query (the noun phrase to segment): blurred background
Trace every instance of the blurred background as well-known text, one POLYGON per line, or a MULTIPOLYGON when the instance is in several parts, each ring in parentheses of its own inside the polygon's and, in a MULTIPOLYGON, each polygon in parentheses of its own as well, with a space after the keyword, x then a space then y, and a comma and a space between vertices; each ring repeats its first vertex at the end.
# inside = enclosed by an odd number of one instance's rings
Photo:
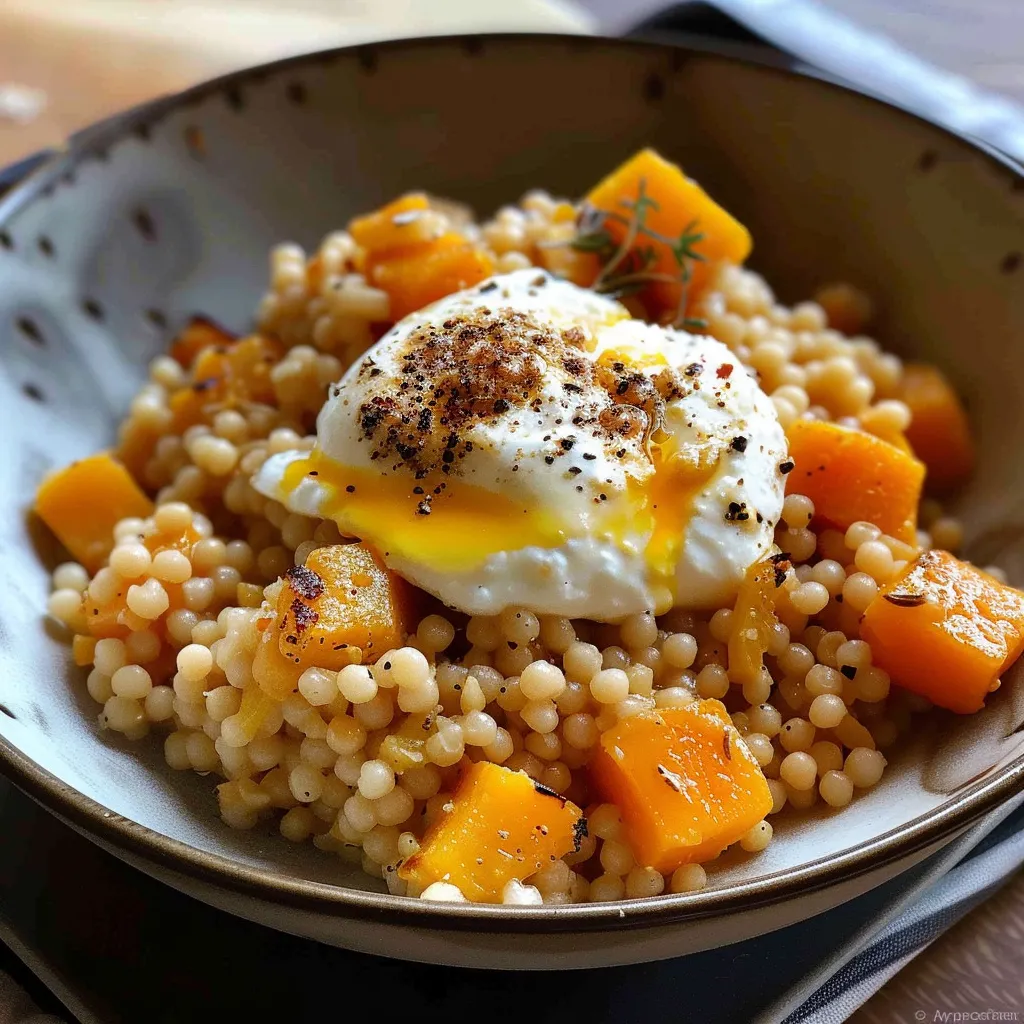
MULTIPOLYGON (((43 147, 57 145, 71 132, 116 111, 240 67, 311 50, 402 35, 499 30, 617 32, 672 4, 651 0, 287 0, 19 0, 0 0, 0 167, 43 147)), ((799 6, 848 16, 865 29, 886 35, 906 50, 991 90, 1024 103, 1024 0, 799 0, 799 6)), ((793 0, 721 0, 727 10, 765 22, 792 14, 793 0)))

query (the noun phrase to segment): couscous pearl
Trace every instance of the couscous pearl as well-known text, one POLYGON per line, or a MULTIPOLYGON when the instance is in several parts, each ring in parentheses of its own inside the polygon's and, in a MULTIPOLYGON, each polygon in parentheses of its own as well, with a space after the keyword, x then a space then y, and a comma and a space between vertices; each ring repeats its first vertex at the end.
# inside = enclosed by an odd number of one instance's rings
POLYGON ((790 602, 795 610, 804 615, 815 615, 822 611, 828 604, 830 597, 829 591, 821 583, 810 581, 799 584, 789 595, 790 602))
POLYGON ((562 755, 562 742, 556 732, 544 733, 530 732, 524 739, 524 749, 541 759, 547 761, 555 761, 562 755))
POLYGON ((326 741, 333 751, 340 756, 354 754, 364 746, 367 738, 367 731, 361 723, 346 715, 339 715, 332 719, 327 728, 326 741))
POLYGON ((591 902, 621 901, 625 894, 625 884, 622 878, 618 875, 610 873, 605 873, 593 880, 590 885, 588 897, 591 902))
POLYGON ((283 815, 279 824, 279 830, 282 836, 296 843, 305 841, 312 834, 315 823, 315 817, 307 807, 301 806, 292 808, 283 815))
POLYGON ((343 812, 349 824, 358 832, 362 833, 369 832, 377 823, 373 803, 360 793, 355 793, 345 801, 343 812))
POLYGON ((692 665, 696 658, 698 651, 698 645, 696 640, 692 635, 685 633, 674 633, 666 637, 661 648, 663 658, 667 664, 675 668, 686 669, 692 665))
POLYGON ((465 714, 472 712, 482 712, 488 703, 478 680, 475 675, 471 674, 465 677, 460 698, 460 710, 465 714))
POLYGON ((623 645, 628 649, 649 647, 654 644, 658 635, 658 627, 654 617, 651 613, 645 612, 631 616, 621 623, 620 632, 623 645))
POLYGON ((878 586, 876 580, 867 572, 859 571, 847 577, 842 590, 844 602, 856 612, 863 612, 878 593, 878 586))
POLYGON ((826 729, 833 728, 839 724, 847 714, 847 708, 841 696, 831 693, 822 693, 814 698, 807 713, 812 724, 818 728, 826 729))
POLYGON ((300 763, 291 770, 288 777, 288 786, 295 799, 301 803, 311 803, 320 797, 323 787, 323 778, 320 771, 310 765, 300 763))
POLYGON ((377 759, 373 759, 364 762, 361 767, 358 788, 359 792, 369 800, 376 800, 392 791, 396 784, 394 772, 386 762, 377 759))
POLYGON ((152 578, 140 585, 133 585, 128 588, 126 599, 126 603, 129 609, 137 615, 146 620, 152 620, 157 618, 169 608, 169 597, 160 582, 152 578))
POLYGON ((666 687, 655 692, 654 696, 656 708, 682 708, 692 703, 696 699, 691 691, 685 687, 666 687))
POLYGON ((602 667, 605 669, 619 669, 624 670, 630 665, 630 659, 628 653, 622 648, 614 645, 605 648, 602 654, 602 667))
POLYGON ((650 867, 635 866, 628 873, 625 880, 625 891, 627 898, 647 898, 660 895, 665 889, 665 880, 661 873, 650 867))
POLYGON ((643 664, 632 664, 625 670, 629 681, 630 695, 648 696, 652 695, 654 680, 654 670, 648 666, 643 664))
POLYGON ((601 670, 602 660, 601 652, 595 645, 575 640, 566 650, 563 656, 563 665, 564 671, 569 680, 587 684, 601 670))
POLYGON ((49 595, 47 606, 47 611, 55 619, 65 624, 73 623, 80 613, 82 606, 82 595, 80 591, 70 588, 57 589, 49 595))
POLYGON ((162 722, 170 719, 173 715, 173 709, 174 693, 171 687, 160 685, 151 688, 144 698, 144 709, 146 717, 152 722, 162 722))
POLYGON ((566 681, 561 669, 545 661, 534 661, 523 670, 520 676, 520 689, 529 701, 538 701, 557 697, 565 687, 566 681))
POLYGON ((782 780, 795 790, 804 791, 811 789, 814 785, 817 777, 817 767, 814 760, 809 753, 797 751, 789 754, 782 760, 779 770, 779 774, 782 780))
POLYGON ((768 846, 773 836, 773 827, 768 821, 761 821, 745 833, 740 840, 741 848, 748 852, 760 852, 768 846))
POLYGON ((890 694, 891 682, 890 675, 880 668, 872 666, 858 669, 855 679, 857 698, 867 703, 876 703, 884 700, 890 694))
POLYGON ((192 767, 198 771, 215 771, 219 764, 219 760, 214 741, 203 732, 191 732, 186 741, 186 748, 192 767))
POLYGON ((840 808, 849 804, 853 797, 854 787, 848 776, 841 771, 835 770, 830 770, 823 775, 819 783, 819 791, 822 798, 828 805, 834 808, 840 808))
POLYGON ((179 551, 172 549, 157 552, 154 557, 149 571, 152 577, 166 583, 181 584, 192 576, 192 565, 188 558, 179 551))
POLYGON ((894 560, 891 552, 885 544, 877 540, 872 540, 861 544, 857 549, 854 559, 857 569, 868 574, 878 583, 885 583, 891 578, 895 570, 894 560))
POLYGON ((826 694, 839 694, 843 691, 844 677, 839 671, 822 664, 815 664, 805 675, 804 682, 807 692, 815 697, 826 694))
POLYGON ((540 639, 543 645, 554 654, 562 655, 576 639, 576 632, 570 620, 560 616, 541 616, 540 639))
POLYGON ((767 784, 773 800, 773 805, 770 814, 778 814, 784 807, 787 801, 787 790, 785 784, 780 779, 774 778, 767 778, 767 784))
POLYGON ((111 677, 102 672, 98 669, 94 668, 87 676, 86 684, 87 690, 92 699, 98 703, 104 703, 113 696, 113 690, 111 684, 111 677))
POLYGON ((730 684, 728 673, 721 665, 709 664, 700 670, 697 675, 696 685, 698 694, 703 698, 721 699, 729 692, 730 684))
POLYGON ((460 723, 465 744, 485 748, 496 741, 498 730, 497 724, 492 716, 481 710, 470 710, 462 716, 460 723))
POLYGON ((188 770, 192 767, 189 758, 186 744, 187 734, 179 731, 168 735, 164 742, 164 754, 166 762, 172 769, 180 771, 188 770))
POLYGON ((705 869, 700 864, 686 864, 676 869, 672 874, 669 886, 671 893, 682 893, 698 891, 706 887, 707 883, 707 875, 705 869))
POLYGON ((760 673, 754 678, 743 683, 742 692, 744 700, 751 705, 758 705, 765 702, 769 699, 773 685, 773 681, 766 667, 762 667, 760 673))
POLYGON ((105 638, 97 641, 94 651, 93 663, 98 671, 106 675, 111 676, 126 663, 127 652, 124 642, 115 638, 105 638))
POLYGON ((626 875, 636 862, 628 844, 617 840, 606 840, 602 845, 599 857, 602 867, 609 873, 619 875, 626 875))
POLYGON ((842 748, 837 744, 830 741, 817 741, 809 748, 808 753, 814 758, 819 776, 823 776, 827 772, 841 769, 843 765, 843 755, 842 748))
POLYGON ((205 678, 213 668, 213 656, 209 648, 199 644, 191 643, 180 649, 177 655, 176 662, 178 671, 186 678, 190 680, 197 680, 205 678))
POLYGON ((417 628, 416 635, 424 649, 433 653, 439 653, 448 648, 454 639, 455 633, 454 625, 441 615, 430 615, 421 620, 417 628))
POLYGON ((353 704, 364 704, 374 699, 378 692, 378 685, 368 667, 361 665, 347 665, 339 671, 336 678, 336 689, 349 701, 353 704))
POLYGON ((484 755, 491 761, 502 764, 510 758, 514 752, 514 744, 511 734, 504 728, 498 727, 496 731, 495 739, 483 748, 484 755))
POLYGON ((176 643, 186 645, 192 641, 192 631, 199 621, 198 614, 187 609, 177 609, 168 615, 165 622, 168 633, 176 643))
POLYGON ((467 902, 466 898, 458 887, 446 882, 433 882, 420 895, 419 899, 445 902, 467 902))
POLYGON ((748 724, 751 732, 760 733, 770 738, 774 737, 779 733, 782 723, 782 717, 780 712, 770 704, 763 703, 748 709, 748 724))
POLYGON ((839 666, 851 666, 857 668, 865 667, 871 664, 872 654, 869 644, 861 640, 848 640, 836 649, 836 661, 839 666))
POLYGON ((229 685, 217 687, 206 694, 206 711, 213 721, 221 723, 227 718, 238 713, 241 704, 242 692, 234 687, 229 685))
POLYGON ((125 580, 135 580, 148 573, 152 562, 152 556, 148 549, 143 544, 135 542, 119 544, 112 550, 109 561, 110 567, 125 580))
POLYGON ((319 707, 328 704, 338 696, 339 690, 338 677, 334 672, 316 667, 305 669, 298 679, 298 689, 301 695, 314 707, 319 707))
POLYGON ((619 811, 615 804, 599 804, 588 817, 588 830, 594 836, 603 840, 610 840, 619 838, 623 832, 623 827, 619 811))
POLYGON ((430 668, 426 658, 423 653, 413 647, 404 647, 391 652, 387 655, 390 665, 387 669, 394 684, 400 688, 419 689, 425 687, 430 680, 430 668))
POLYGON ((540 620, 533 613, 521 608, 513 608, 505 611, 499 618, 499 626, 506 640, 519 644, 529 644, 540 636, 540 620))
POLYGON ((148 671, 139 665, 125 665, 117 670, 111 677, 111 688, 114 694, 120 697, 138 700, 146 697, 152 688, 152 680, 148 671))
POLYGON ((583 750, 593 747, 599 736, 595 721, 592 715, 585 713, 578 713, 567 717, 562 721, 562 733, 566 743, 573 747, 583 750))
POLYGON ((884 756, 879 751, 864 747, 857 747, 850 751, 844 765, 844 773, 857 788, 868 788, 876 784, 880 780, 887 762, 884 756))
POLYGON ((607 668, 601 670, 594 675, 590 681, 590 690, 594 699, 602 704, 616 704, 623 700, 629 693, 629 678, 623 670, 616 668, 607 668))
POLYGON ((525 885, 516 879, 512 879, 504 887, 502 893, 502 903, 506 905, 531 906, 540 906, 544 902, 541 893, 534 885, 525 885))
POLYGON ((80 593, 85 590, 89 582, 89 576, 84 567, 75 562, 66 562, 57 566, 53 573, 52 580, 53 587, 57 590, 66 589, 74 590, 80 593))
POLYGON ((193 513, 190 507, 182 502, 167 502, 158 506, 154 513, 155 525, 160 532, 171 535, 178 535, 182 533, 193 523, 193 513))
POLYGON ((815 727, 810 721, 799 717, 794 717, 785 722, 782 726, 779 734, 782 747, 788 752, 807 751, 814 741, 815 727))
POLYGON ((759 733, 748 733, 743 740, 749 750, 759 765, 763 767, 770 763, 775 753, 774 747, 769 737, 759 733))
POLYGON ((532 729, 539 733, 550 733, 558 726, 559 720, 558 710, 554 702, 549 699, 529 700, 520 713, 524 722, 532 729))
MULTIPOLYGON (((397 703, 401 710, 412 713, 426 713, 432 711, 437 705, 439 698, 439 692, 436 683, 428 677, 424 685, 416 688, 406 687, 398 691, 397 703)), ((359 706, 360 708, 369 707, 371 702, 359 706)), ((384 693, 379 693, 378 697, 385 697, 384 693)), ((390 707, 390 698, 388 700, 390 707)))

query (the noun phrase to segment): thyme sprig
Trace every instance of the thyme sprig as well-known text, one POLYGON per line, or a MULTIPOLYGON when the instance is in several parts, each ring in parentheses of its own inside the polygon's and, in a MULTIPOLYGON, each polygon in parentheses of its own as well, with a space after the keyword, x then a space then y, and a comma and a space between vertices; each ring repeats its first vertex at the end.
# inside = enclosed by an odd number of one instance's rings
POLYGON ((704 329, 707 325, 704 320, 686 317, 685 312, 694 263, 705 259, 694 247, 706 237, 698 228, 699 221, 695 219, 688 223, 678 237, 670 237, 653 230, 647 223, 647 212, 660 210, 659 202, 646 193, 646 179, 640 178, 636 199, 622 198, 618 204, 629 211, 628 215, 615 210, 602 210, 584 202, 577 219, 577 233, 569 244, 578 251, 596 254, 603 267, 591 288, 601 293, 621 296, 633 293, 655 282, 679 285, 679 297, 672 325, 686 329, 704 329), (659 243, 671 252, 678 271, 674 274, 652 269, 657 262, 657 252, 650 242, 659 243), (617 245, 607 228, 609 222, 621 225, 626 229, 621 240, 617 245))

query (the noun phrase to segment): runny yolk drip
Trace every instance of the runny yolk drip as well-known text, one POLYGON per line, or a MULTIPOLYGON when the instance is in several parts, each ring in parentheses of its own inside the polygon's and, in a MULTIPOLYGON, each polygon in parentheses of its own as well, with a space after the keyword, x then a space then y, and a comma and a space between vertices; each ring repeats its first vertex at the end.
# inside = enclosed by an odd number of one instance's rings
POLYGON ((482 565, 492 554, 534 546, 552 548, 564 544, 570 534, 565 522, 548 510, 527 507, 504 496, 456 478, 414 480, 411 475, 383 475, 369 470, 343 466, 315 451, 287 466, 282 482, 283 493, 291 494, 307 476, 313 476, 326 493, 320 514, 338 523, 344 533, 352 534, 377 546, 386 555, 406 559, 438 572, 465 572, 482 565), (443 482, 441 493, 433 493, 443 482))
MULTIPOLYGON (((676 450, 674 444, 655 445, 651 453, 655 471, 643 486, 642 498, 645 502, 644 516, 649 518, 650 537, 645 550, 645 558, 653 577, 670 591, 673 598, 677 598, 675 580, 688 524, 694 513, 694 500, 717 472, 721 451, 710 445, 676 450)), ((637 526, 644 522, 638 518, 637 526)))

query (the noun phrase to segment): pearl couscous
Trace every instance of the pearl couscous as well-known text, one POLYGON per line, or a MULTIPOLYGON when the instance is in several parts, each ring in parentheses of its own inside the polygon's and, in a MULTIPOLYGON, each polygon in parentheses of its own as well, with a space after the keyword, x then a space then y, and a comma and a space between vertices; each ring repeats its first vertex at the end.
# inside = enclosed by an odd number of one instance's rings
MULTIPOLYGON (((688 242, 700 263, 680 262, 686 332, 712 337, 756 381, 790 446, 779 455, 780 507, 769 523, 762 557, 719 607, 689 608, 676 597, 605 622, 518 603, 484 615, 452 609, 404 580, 368 547, 364 569, 343 569, 357 535, 329 518, 299 514, 252 484, 270 458, 313 453, 317 417, 332 389, 401 316, 480 279, 539 267, 584 286, 596 248, 578 243, 590 208, 534 192, 479 226, 452 204, 426 201, 328 235, 311 256, 294 244, 275 248, 254 336, 236 341, 208 323, 194 323, 154 362, 117 435, 105 502, 132 511, 102 524, 107 545, 78 546, 54 499, 39 493, 38 512, 80 560, 55 569, 48 613, 67 626, 102 730, 161 744, 171 769, 211 774, 223 822, 235 829, 276 828, 288 842, 312 842, 328 856, 355 858, 393 894, 444 901, 485 900, 519 906, 630 899, 695 891, 714 881, 714 858, 729 844, 754 857, 789 820, 822 803, 838 811, 883 779, 887 753, 934 702, 957 711, 974 710, 1024 643, 1024 615, 994 569, 976 587, 1002 588, 1005 653, 974 698, 922 685, 891 648, 890 620, 934 608, 926 574, 967 565, 931 549, 957 550, 963 532, 934 499, 914 492, 912 513, 879 523, 895 500, 887 483, 878 515, 843 520, 814 462, 794 452, 802 430, 828 428, 884 446, 876 465, 913 463, 918 374, 865 335, 872 302, 849 285, 823 287, 816 300, 785 306, 739 256, 688 242), (724 777, 748 817, 715 819, 666 838, 646 828, 667 801, 718 799, 680 750, 692 748, 724 777), (374 594, 372 624, 338 638, 325 605, 336 569, 374 594), (476 793, 483 807, 506 807, 493 841, 512 867, 452 857, 458 845, 474 850, 473 815, 462 811, 476 793), (395 225, 426 232, 400 259, 375 235, 395 225), (430 295, 423 291, 434 262, 457 250, 459 262, 430 295), (509 836, 522 812, 532 843, 509 836), (650 779, 639 774, 645 748, 651 752, 650 779)), ((635 319, 667 322, 653 295, 661 280, 649 261, 632 269, 640 290, 622 284, 620 298, 635 319)), ((746 528, 746 512, 733 510, 729 528, 746 528)))

